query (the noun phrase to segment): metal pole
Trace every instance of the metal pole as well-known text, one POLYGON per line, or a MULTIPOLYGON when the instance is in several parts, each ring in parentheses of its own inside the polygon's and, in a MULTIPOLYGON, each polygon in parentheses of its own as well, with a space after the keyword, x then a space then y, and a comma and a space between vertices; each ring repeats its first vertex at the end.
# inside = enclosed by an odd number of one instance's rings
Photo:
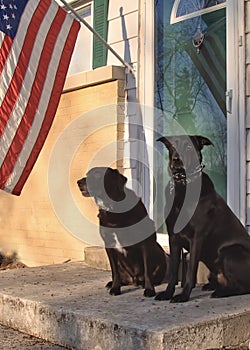
POLYGON ((82 18, 81 17, 74 9, 73 7, 64 0, 60 0, 67 8, 69 10, 73 13, 75 17, 89 29, 102 43, 123 65, 128 68, 128 69, 133 75, 135 72, 132 66, 121 57, 105 40, 101 37, 99 33, 82 18))

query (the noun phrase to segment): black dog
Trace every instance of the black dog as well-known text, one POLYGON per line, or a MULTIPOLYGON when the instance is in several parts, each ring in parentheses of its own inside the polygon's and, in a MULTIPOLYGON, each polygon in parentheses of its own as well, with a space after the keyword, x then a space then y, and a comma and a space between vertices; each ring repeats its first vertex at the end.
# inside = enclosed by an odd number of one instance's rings
POLYGON ((203 261, 211 272, 211 285, 215 290, 211 297, 225 297, 250 293, 250 237, 244 227, 230 209, 224 200, 216 193, 213 184, 208 175, 203 172, 202 158, 201 151, 204 146, 213 144, 210 140, 201 136, 182 136, 161 137, 158 141, 163 142, 169 152, 169 170, 171 179, 166 189, 166 223, 169 236, 170 248, 170 280, 166 290, 156 295, 157 300, 171 300, 171 302, 183 302, 188 301, 191 291, 195 284, 198 265, 199 260, 203 261), (182 247, 190 252, 190 259, 187 269, 186 281, 181 293, 173 297, 177 280, 177 276, 180 259, 180 254, 182 247))
POLYGON ((110 295, 121 295, 121 286, 130 284, 141 285, 145 287, 144 296, 151 297, 155 295, 154 285, 160 284, 166 275, 167 267, 167 255, 161 247, 156 241, 156 235, 153 221, 149 217, 145 207, 140 198, 131 190, 125 187, 127 178, 114 169, 103 167, 97 167, 90 170, 85 178, 83 178, 77 182, 84 197, 92 196, 99 207, 100 234, 104 241, 112 272, 112 281, 108 283, 106 287, 110 289, 110 295))

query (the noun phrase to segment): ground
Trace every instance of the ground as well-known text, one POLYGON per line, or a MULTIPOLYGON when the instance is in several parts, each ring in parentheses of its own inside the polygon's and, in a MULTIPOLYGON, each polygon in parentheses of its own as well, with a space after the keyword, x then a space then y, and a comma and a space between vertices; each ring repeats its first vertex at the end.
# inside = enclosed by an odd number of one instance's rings
POLYGON ((40 339, 31 336, 17 331, 7 327, 0 325, 0 339, 1 349, 6 350, 14 350, 12 349, 21 350, 56 350, 65 350, 65 348, 55 345, 52 344, 40 339))

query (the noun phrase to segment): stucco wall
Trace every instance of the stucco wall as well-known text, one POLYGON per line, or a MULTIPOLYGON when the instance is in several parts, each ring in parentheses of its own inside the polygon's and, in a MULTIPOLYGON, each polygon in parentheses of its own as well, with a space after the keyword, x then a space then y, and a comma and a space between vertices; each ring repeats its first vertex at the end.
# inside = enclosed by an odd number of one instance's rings
MULTIPOLYGON (((104 105, 114 104, 124 100, 124 81, 115 79, 108 73, 107 78, 96 84, 90 78, 91 86, 86 85, 82 75, 83 87, 62 94, 58 110, 51 130, 37 162, 26 184, 20 197, 15 197, 0 190, 0 248, 5 252, 16 252, 21 261, 29 266, 34 266, 46 264, 60 263, 69 259, 76 260, 83 260, 85 243, 76 238, 66 230, 55 214, 50 201, 48 187, 48 165, 52 150, 58 138, 68 125, 81 115, 104 105)), ((73 197, 82 212, 94 222, 97 222, 97 208, 91 199, 84 199, 77 188, 76 180, 84 176, 90 160, 105 144, 114 141, 114 152, 116 152, 117 138, 122 136, 122 127, 116 123, 118 116, 114 113, 112 125, 89 135, 76 151, 73 156, 70 168, 64 170, 69 172, 70 188, 73 197)), ((102 116, 98 115, 86 124, 82 124, 83 135, 87 136, 92 124, 96 125, 102 116)), ((62 202, 67 210, 67 198, 64 198, 64 188, 59 188, 58 197, 62 202)), ((105 156, 98 160, 105 165, 105 156)), ((70 141, 65 152, 70 152, 70 141)), ((101 77, 104 70, 110 68, 106 67, 100 70, 101 77)), ((63 174, 58 173, 58 179, 63 174)), ((94 74, 98 76, 98 71, 94 74)), ((61 163, 64 161, 62 156, 61 163)))

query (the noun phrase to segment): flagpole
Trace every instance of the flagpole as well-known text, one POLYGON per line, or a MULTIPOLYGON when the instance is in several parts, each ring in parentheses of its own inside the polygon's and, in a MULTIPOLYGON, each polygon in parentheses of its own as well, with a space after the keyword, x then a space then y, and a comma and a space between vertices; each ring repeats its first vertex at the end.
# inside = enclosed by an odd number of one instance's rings
POLYGON ((102 43, 123 65, 128 68, 129 71, 133 74, 135 74, 135 71, 131 65, 127 62, 110 46, 100 35, 97 31, 79 15, 71 5, 64 0, 60 0, 67 8, 69 10, 73 13, 75 17, 89 29, 102 43))

